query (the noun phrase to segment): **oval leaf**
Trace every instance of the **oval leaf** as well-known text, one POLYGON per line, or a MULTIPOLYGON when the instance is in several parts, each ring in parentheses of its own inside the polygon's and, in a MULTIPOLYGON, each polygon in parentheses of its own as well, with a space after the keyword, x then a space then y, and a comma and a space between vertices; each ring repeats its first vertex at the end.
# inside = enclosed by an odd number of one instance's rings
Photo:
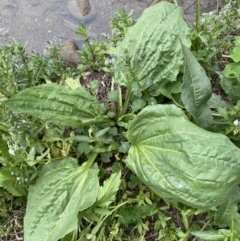
POLYGON ((18 113, 23 113, 35 116, 47 121, 48 121, 65 126, 80 126, 84 124, 89 124, 99 122, 105 122, 110 120, 102 116, 105 112, 105 108, 97 102, 97 100, 92 96, 83 88, 79 88, 72 90, 66 86, 60 86, 56 84, 46 84, 26 89, 20 92, 3 103, 14 111, 18 113))
POLYGON ((152 84, 152 92, 156 92, 153 94, 159 94, 161 88, 170 82, 176 81, 176 77, 179 72, 179 67, 182 62, 181 39, 185 44, 190 45, 190 43, 187 39, 189 29, 182 16, 182 9, 178 6, 164 1, 146 9, 136 23, 136 24, 129 28, 124 39, 115 50, 114 54, 116 57, 116 80, 128 86, 133 84, 135 82, 141 82, 142 88, 148 88, 152 84))
POLYGON ((203 69, 189 49, 183 45, 182 46, 183 52, 185 60, 185 72, 183 78, 183 83, 181 97, 183 103, 185 107, 190 113, 196 121, 197 125, 205 129, 209 129, 213 123, 213 119, 211 111, 207 103, 210 98, 212 94, 210 81, 206 74, 204 69, 203 69))
POLYGON ((74 229, 77 224, 77 218, 78 212, 91 206, 96 201, 99 189, 98 170, 88 167, 88 162, 78 167, 77 160, 70 158, 64 158, 66 159, 56 160, 43 167, 40 176, 37 180, 36 184, 30 187, 26 215, 24 219, 24 229, 25 241, 31 241, 35 240, 42 241, 56 241, 63 237, 74 229))
POLYGON ((240 158, 240 150, 225 136, 221 134, 212 133, 200 128, 189 121, 182 110, 173 105, 156 105, 147 107, 141 111, 129 125, 128 136, 131 147, 126 162, 127 166, 148 186, 160 196, 167 199, 184 203, 190 206, 198 208, 209 208, 224 203, 229 197, 240 180, 240 158))

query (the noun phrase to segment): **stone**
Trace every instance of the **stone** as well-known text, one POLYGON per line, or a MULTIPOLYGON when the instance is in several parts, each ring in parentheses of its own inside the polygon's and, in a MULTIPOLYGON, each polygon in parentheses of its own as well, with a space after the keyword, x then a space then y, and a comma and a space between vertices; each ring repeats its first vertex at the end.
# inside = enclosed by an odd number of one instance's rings
POLYGON ((76 44, 73 41, 69 40, 65 42, 61 47, 60 53, 60 57, 63 58, 64 63, 64 67, 69 67, 76 68, 80 61, 80 54, 78 52, 78 48, 76 44))

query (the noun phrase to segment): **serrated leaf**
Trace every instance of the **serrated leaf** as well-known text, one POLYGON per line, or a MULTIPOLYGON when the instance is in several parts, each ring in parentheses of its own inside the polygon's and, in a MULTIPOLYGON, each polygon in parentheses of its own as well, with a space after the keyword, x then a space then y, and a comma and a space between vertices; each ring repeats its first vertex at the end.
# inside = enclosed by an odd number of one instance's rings
POLYGON ((109 122, 108 118, 103 116, 105 112, 105 108, 97 102, 97 100, 92 96, 83 88, 79 88, 72 90, 66 86, 60 86, 56 84, 45 84, 38 86, 29 88, 22 91, 12 97, 8 100, 4 102, 5 105, 14 111, 18 113, 22 113, 32 115, 38 117, 43 120, 51 122, 64 126, 77 126, 77 127, 88 124, 103 122, 109 122))
POLYGON ((150 87, 147 83, 151 83, 151 92, 155 95, 159 95, 161 88, 170 82, 176 81, 176 77, 179 72, 179 68, 182 63, 182 53, 180 40, 189 46, 190 43, 187 37, 189 29, 182 16, 182 11, 179 6, 163 1, 153 7, 145 9, 143 13, 136 23, 131 27, 128 30, 125 37, 115 50, 114 55, 116 56, 115 67, 115 80, 118 82, 127 86, 140 85, 142 90, 150 87))
POLYGON ((105 181, 104 182, 103 186, 101 187, 100 188, 96 204, 96 206, 105 207, 109 206, 115 199, 116 194, 119 189, 119 188, 121 181, 121 171, 119 171, 119 172, 111 174, 111 176, 105 181))
POLYGON ((240 200, 240 189, 237 187, 235 191, 232 194, 228 201, 222 205, 221 206, 217 212, 215 213, 214 220, 217 226, 223 227, 230 226, 231 222, 235 217, 238 211, 238 204, 240 200))
POLYGON ((77 218, 78 212, 84 210, 92 205, 96 200, 99 189, 98 170, 94 168, 90 168, 88 162, 84 163, 82 166, 78 166, 76 158, 66 158, 52 161, 44 167, 40 173, 40 177, 37 179, 36 184, 31 186, 29 192, 26 213, 24 220, 24 241, 30 241, 34 240, 43 241, 53 241, 58 240, 73 230, 76 226, 78 221, 77 218))
POLYGON ((239 158, 240 154, 240 150, 224 135, 210 132, 202 129, 190 122, 182 110, 173 105, 154 105, 146 107, 130 122, 127 137, 131 145, 127 159, 125 161, 128 167, 148 186, 157 194, 161 197, 172 201, 184 203, 192 207, 201 208, 209 208, 220 205, 227 201, 233 191, 240 181, 240 162, 239 158))
POLYGON ((18 183, 17 178, 15 175, 11 175, 11 172, 6 168, 0 168, 0 187, 2 187, 4 188, 10 193, 14 196, 26 196, 26 191, 23 187, 23 186, 18 183))
POLYGON ((117 90, 113 90, 109 92, 108 93, 108 99, 112 101, 118 101, 119 97, 119 91, 117 90))
POLYGON ((213 123, 213 119, 211 111, 207 103, 210 98, 212 94, 210 81, 206 74, 204 69, 203 69, 189 49, 183 45, 182 46, 185 62, 185 71, 183 79, 183 83, 181 97, 183 103, 185 107, 190 113, 193 117, 199 126, 205 129, 209 129, 213 123))
POLYGON ((126 226, 127 226, 132 223, 142 222, 141 221, 141 214, 139 208, 135 206, 126 206, 118 211, 118 213, 117 213, 120 217, 119 222, 126 226))
POLYGON ((144 100, 140 99, 135 99, 132 103, 131 107, 133 111, 133 112, 137 112, 137 111, 142 109, 146 106, 146 102, 144 100))
POLYGON ((84 142, 81 143, 80 142, 77 148, 77 150, 80 155, 84 153, 87 154, 89 154, 91 150, 91 146, 88 144, 90 143, 84 142))

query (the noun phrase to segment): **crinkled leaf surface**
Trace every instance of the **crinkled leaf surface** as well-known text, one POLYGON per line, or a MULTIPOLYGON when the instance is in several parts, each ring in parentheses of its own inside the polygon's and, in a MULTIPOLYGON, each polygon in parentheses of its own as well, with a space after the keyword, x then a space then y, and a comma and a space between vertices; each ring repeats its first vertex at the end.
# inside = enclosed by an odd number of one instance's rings
POLYGON ((97 100, 92 96, 83 88, 78 88, 73 90, 66 86, 60 86, 56 84, 46 84, 26 89, 20 92, 3 103, 14 111, 18 113, 23 113, 35 116, 47 121, 66 126, 79 126, 92 123, 108 121, 109 120, 102 115, 105 113, 105 108, 97 102, 97 100))
POLYGON ((206 74, 204 69, 203 69, 189 49, 183 45, 182 46, 185 62, 185 71, 183 79, 183 84, 182 88, 181 97, 183 103, 185 107, 191 114, 196 121, 197 125, 205 129, 209 129, 213 123, 212 113, 207 103, 210 98, 212 94, 211 86, 210 81, 206 74))
POLYGON ((180 7, 164 1, 144 10, 144 12, 135 25, 129 28, 124 39, 113 52, 116 57, 115 66, 116 64, 116 81, 117 81, 128 86, 136 82, 143 86, 147 83, 153 83, 152 91, 159 95, 161 88, 170 82, 176 81, 176 77, 179 71, 179 67, 182 62, 181 40, 189 47, 190 43, 187 39, 189 29, 182 16, 182 11, 180 7))
POLYGON ((213 133, 200 128, 189 121, 182 110, 173 105, 153 105, 145 108, 130 122, 128 132, 128 139, 131 144, 129 154, 125 162, 130 169, 148 186, 160 196, 166 199, 181 202, 193 207, 200 208, 207 208, 222 204, 231 196, 231 194, 240 181, 240 158, 240 151, 225 135, 213 133))
POLYGON ((35 240, 40 241, 56 241, 63 237, 74 229, 77 224, 77 218, 78 212, 91 206, 96 200, 99 189, 98 170, 90 167, 85 162, 82 166, 78 166, 77 160, 70 158, 66 158, 64 159, 56 160, 45 166, 40 173, 40 176, 37 180, 36 184, 30 187, 27 206, 26 215, 24 221, 24 241, 31 241, 35 240))

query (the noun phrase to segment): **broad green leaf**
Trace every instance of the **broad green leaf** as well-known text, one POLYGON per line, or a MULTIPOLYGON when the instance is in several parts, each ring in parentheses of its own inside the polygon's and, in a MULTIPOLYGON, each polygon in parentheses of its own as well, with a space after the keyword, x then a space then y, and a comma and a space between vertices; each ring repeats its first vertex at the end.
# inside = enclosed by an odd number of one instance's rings
POLYGON ((233 60, 235 62, 240 62, 240 46, 235 46, 237 47, 234 47, 231 54, 230 55, 230 56, 233 60))
POLYGON ((96 201, 99 189, 98 170, 90 167, 88 161, 81 166, 78 167, 77 160, 70 158, 56 160, 52 161, 47 165, 45 165, 40 173, 40 177, 37 179, 36 184, 30 187, 26 212, 26 215, 24 219, 24 229, 25 241, 31 241, 35 240, 42 241, 56 241, 63 237, 70 232, 76 227, 78 221, 77 218, 78 212, 88 208, 96 201))
POLYGON ((182 88, 181 97, 183 103, 185 107, 190 113, 196 121, 197 125, 205 129, 209 129, 213 122, 212 114, 210 109, 207 103, 210 98, 212 94, 210 81, 206 74, 204 69, 203 69, 189 49, 183 45, 182 46, 183 52, 185 60, 185 71, 183 79, 184 80, 182 88))
POLYGON ((97 102, 97 100, 92 96, 83 88, 79 88, 72 90, 66 86, 60 86, 56 84, 46 84, 26 89, 20 92, 3 103, 14 111, 18 113, 23 113, 35 116, 40 118, 46 121, 48 121, 65 126, 80 126, 93 123, 104 122, 109 122, 109 119, 103 116, 105 112, 105 108, 97 102))
POLYGON ((221 230, 211 231, 198 231, 192 232, 190 233, 197 237, 203 239, 201 240, 212 241, 222 241, 229 240, 225 238, 229 237, 231 231, 229 230, 219 229, 221 230))
POLYGON ((224 76, 228 78, 239 78, 240 76, 240 63, 231 63, 227 65, 226 66, 223 72, 224 76))
POLYGON ((6 168, 0 168, 0 187, 2 187, 4 188, 10 193, 14 196, 26 196, 27 194, 25 188, 21 185, 19 184, 19 180, 17 180, 18 177, 14 175, 12 175, 10 171, 6 168))
POLYGON ((222 204, 227 201, 233 191, 240 181, 240 158, 240 151, 225 135, 213 133, 200 128, 189 121, 183 111, 174 105, 153 105, 145 108, 130 122, 127 137, 131 145, 128 157, 125 161, 128 167, 148 186, 161 197, 171 201, 175 201, 184 203, 192 207, 201 208, 208 208, 222 204))
POLYGON ((231 222, 235 217, 238 212, 238 204, 240 201, 240 190, 238 186, 234 192, 233 192, 231 196, 227 202, 222 205, 215 214, 214 219, 215 223, 219 226, 221 227, 225 227, 230 226, 231 222))
POLYGON ((240 98, 240 77, 236 78, 229 78, 225 76, 224 75, 221 79, 220 83, 222 88, 227 95, 232 99, 235 100, 239 100, 240 98))
POLYGON ((146 9, 138 20, 136 24, 129 28, 124 39, 123 40, 114 51, 114 55, 116 56, 115 69, 116 80, 121 84, 128 86, 132 86, 137 83, 141 86, 141 89, 145 89, 151 86, 151 90, 154 95, 159 95, 161 89, 170 82, 175 82, 177 74, 179 73, 179 67, 182 63, 181 41, 189 46, 190 42, 186 39, 189 32, 188 27, 182 16, 182 11, 179 6, 164 1, 146 9))
POLYGON ((119 188, 121 181, 121 173, 120 171, 117 173, 113 173, 110 177, 110 178, 105 181, 102 187, 100 187, 99 192, 97 199, 96 206, 105 207, 109 206, 115 199, 116 194, 119 189, 119 188))

